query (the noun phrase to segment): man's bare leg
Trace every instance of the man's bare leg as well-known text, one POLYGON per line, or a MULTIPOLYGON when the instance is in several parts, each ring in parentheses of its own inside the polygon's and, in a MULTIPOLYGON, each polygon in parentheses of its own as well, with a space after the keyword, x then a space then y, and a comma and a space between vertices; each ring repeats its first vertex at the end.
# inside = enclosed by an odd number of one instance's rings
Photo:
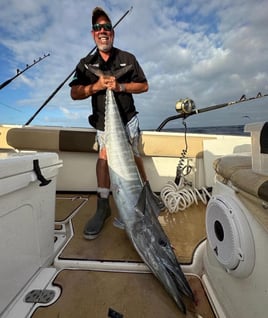
POLYGON ((134 156, 135 161, 140 174, 141 178, 144 184, 147 180, 147 178, 142 157, 138 156, 134 156))

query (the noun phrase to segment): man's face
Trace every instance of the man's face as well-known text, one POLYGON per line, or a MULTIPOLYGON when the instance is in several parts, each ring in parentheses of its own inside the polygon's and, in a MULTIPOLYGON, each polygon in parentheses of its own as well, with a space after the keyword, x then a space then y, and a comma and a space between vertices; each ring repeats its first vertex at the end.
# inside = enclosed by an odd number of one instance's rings
POLYGON ((105 52, 109 52, 113 46, 114 32, 112 28, 109 28, 109 24, 110 24, 105 17, 101 16, 97 19, 96 23, 93 27, 92 34, 94 40, 99 50, 105 52), (94 26, 95 26, 95 30, 94 31, 94 26))

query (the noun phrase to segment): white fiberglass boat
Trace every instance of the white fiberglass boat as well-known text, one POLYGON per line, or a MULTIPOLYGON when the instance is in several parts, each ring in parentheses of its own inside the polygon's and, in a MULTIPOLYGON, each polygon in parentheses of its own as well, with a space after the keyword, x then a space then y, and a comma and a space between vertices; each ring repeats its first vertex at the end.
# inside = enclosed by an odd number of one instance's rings
MULTIPOLYGON (((94 149, 95 133, 94 129, 76 129, 57 127, 1 126, 0 130, 0 252, 1 256, 0 275, 0 316, 4 318, 45 317, 83 318, 88 317, 184 317, 162 286, 143 263, 123 231, 113 226, 112 218, 107 222, 101 235, 93 241, 83 239, 83 227, 96 208, 96 185, 95 168, 97 153, 94 149)), ((267 316, 268 293, 268 179, 267 128, 265 122, 245 126, 250 135, 242 136, 186 134, 188 150, 180 161, 182 151, 185 147, 185 133, 143 131, 140 147, 153 192, 160 193, 167 209, 159 215, 160 222, 169 238, 195 296, 195 304, 186 301, 187 310, 186 317, 263 318, 267 316), (183 184, 173 183, 179 160, 181 171, 188 171, 183 184)), ((113 217, 118 213, 111 194, 110 199, 113 217)))

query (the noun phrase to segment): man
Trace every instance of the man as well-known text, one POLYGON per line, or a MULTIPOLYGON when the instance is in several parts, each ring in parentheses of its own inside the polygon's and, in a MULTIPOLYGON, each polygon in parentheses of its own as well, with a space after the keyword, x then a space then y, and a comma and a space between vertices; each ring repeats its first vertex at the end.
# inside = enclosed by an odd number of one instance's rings
POLYGON ((97 131, 96 136, 99 148, 99 155, 96 167, 98 200, 96 213, 87 223, 84 229, 84 237, 87 239, 93 239, 97 237, 102 229, 105 221, 111 214, 109 203, 110 183, 105 144, 104 131, 105 97, 107 88, 113 90, 123 123, 124 123, 128 137, 133 149, 134 157, 142 179, 145 182, 147 178, 144 170, 143 163, 138 151, 138 146, 140 134, 139 125, 137 117, 137 113, 132 95, 148 91, 148 83, 142 69, 136 59, 134 55, 118 49, 113 46, 114 36, 114 32, 110 18, 100 7, 96 7, 93 11, 92 18, 92 35, 97 47, 96 53, 81 59, 79 64, 77 65, 74 77, 70 84, 71 88, 71 97, 75 100, 84 99, 91 96, 93 114, 89 118, 89 122, 97 131), (118 79, 112 76, 100 76, 99 78, 87 69, 86 65, 91 65, 98 68, 102 71, 115 71, 125 66, 129 65, 133 66, 132 70, 118 79))

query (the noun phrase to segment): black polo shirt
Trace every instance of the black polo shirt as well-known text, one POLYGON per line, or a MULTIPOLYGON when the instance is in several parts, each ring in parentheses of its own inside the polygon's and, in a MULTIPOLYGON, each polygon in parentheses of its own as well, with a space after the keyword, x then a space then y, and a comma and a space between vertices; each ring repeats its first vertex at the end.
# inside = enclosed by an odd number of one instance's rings
MULTIPOLYGON (((129 65, 133 66, 131 70, 120 78, 118 80, 119 83, 124 83, 135 82, 142 83, 147 81, 143 71, 134 55, 128 52, 116 48, 112 48, 111 54, 107 62, 104 61, 98 51, 93 55, 89 55, 81 59, 76 68, 75 74, 69 86, 78 85, 88 85, 97 82, 98 77, 89 71, 85 66, 85 64, 90 64, 98 68, 103 71, 115 71, 125 66, 129 65)), ((92 104, 92 110, 93 114, 89 117, 89 123, 95 128, 99 130, 104 130, 105 102, 106 94, 106 90, 102 90, 92 96, 91 100, 92 104)), ((115 100, 116 100, 123 123, 126 124, 137 112, 134 104, 134 100, 132 94, 123 92, 114 92, 115 100)))

